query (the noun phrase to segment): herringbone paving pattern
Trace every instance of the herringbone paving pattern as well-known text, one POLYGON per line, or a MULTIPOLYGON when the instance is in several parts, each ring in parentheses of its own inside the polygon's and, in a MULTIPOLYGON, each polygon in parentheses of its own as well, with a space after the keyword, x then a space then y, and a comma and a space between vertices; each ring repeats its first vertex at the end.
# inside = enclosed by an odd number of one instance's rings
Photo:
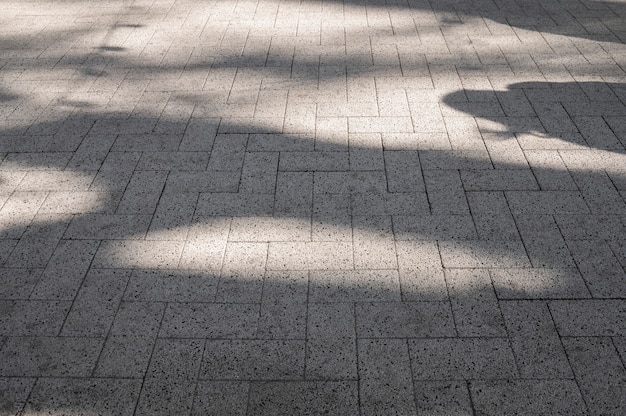
POLYGON ((626 9, 625 0, 388 0, 0 0, 0 414, 5 415, 506 415, 626 415, 626 9))

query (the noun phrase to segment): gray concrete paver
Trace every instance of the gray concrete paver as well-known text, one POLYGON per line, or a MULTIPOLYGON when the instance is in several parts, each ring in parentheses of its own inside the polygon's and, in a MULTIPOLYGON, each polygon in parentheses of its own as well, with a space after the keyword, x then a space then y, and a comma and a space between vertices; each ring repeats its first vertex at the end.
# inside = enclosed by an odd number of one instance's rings
POLYGON ((0 414, 235 414, 239 415, 388 414, 624 414, 626 253, 626 49, 624 0, 544 3, 533 0, 486 5, 480 2, 409 2, 242 0, 208 2, 177 0, 163 2, 7 0, 0 5, 0 414))

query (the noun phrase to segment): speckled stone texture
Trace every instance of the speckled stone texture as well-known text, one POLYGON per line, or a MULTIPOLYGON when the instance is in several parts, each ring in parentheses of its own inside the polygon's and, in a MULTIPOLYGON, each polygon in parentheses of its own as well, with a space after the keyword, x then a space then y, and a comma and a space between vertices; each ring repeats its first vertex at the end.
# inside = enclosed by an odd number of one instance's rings
POLYGON ((461 0, 0 0, 0 415, 192 415, 196 416, 573 415, 626 415, 626 0, 461 0))

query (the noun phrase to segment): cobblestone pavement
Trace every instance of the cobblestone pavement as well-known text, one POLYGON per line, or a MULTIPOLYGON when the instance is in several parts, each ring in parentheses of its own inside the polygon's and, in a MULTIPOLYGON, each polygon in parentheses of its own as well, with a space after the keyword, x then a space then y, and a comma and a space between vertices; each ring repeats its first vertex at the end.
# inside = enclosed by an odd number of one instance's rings
POLYGON ((452 0, 92 0, 0 0, 0 415, 455 415, 626 415, 626 1, 452 0))

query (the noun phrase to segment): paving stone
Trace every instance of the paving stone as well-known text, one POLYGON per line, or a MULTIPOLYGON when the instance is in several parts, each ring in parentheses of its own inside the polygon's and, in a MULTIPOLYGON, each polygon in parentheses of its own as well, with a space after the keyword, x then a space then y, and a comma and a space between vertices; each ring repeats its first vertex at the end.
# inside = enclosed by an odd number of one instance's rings
POLYGON ((198 383, 196 395, 193 404, 192 415, 196 416, 211 414, 229 414, 235 416, 246 416, 247 404, 247 399, 250 386, 250 382, 226 381, 202 381, 198 383))
POLYGON ((546 303, 538 301, 511 301, 509 302, 500 302, 500 305, 518 367, 522 377, 536 379, 571 378, 572 373, 555 326, 546 303))
POLYGON ((452 338, 448 339, 421 339, 409 340, 409 350, 414 380, 430 380, 499 379, 518 376, 513 354, 506 338, 452 338))
POLYGON ((530 264, 524 247, 520 241, 491 241, 477 240, 469 244, 453 241, 443 241, 439 243, 439 247, 443 266, 447 268, 482 268, 505 267, 517 268, 522 267, 528 267, 530 264))
POLYGON ((449 381, 415 381, 415 398, 418 414, 424 413, 440 416, 452 414, 462 416, 474 415, 467 385, 465 382, 449 381))
POLYGON ((206 346, 206 350, 202 362, 202 367, 200 371, 200 379, 217 380, 287 380, 302 379, 304 375, 305 351, 305 341, 261 340, 208 340, 206 346))
POLYGON ((12 269, 2 268, 0 271, 0 299, 7 300, 16 299, 28 299, 41 277, 43 270, 26 268, 12 269))
POLYGON ((575 241, 567 244, 589 289, 593 297, 599 298, 602 297, 608 298, 623 297, 626 289, 624 283, 626 280, 626 273, 606 242, 589 240, 590 241, 575 241))
POLYGON ((89 377, 94 368, 104 342, 102 338, 41 337, 29 337, 25 338, 10 337, 0 351, 3 357, 3 361, 0 365, 0 372, 1 376, 22 377, 89 377))
POLYGON ((90 336, 103 337, 108 334, 119 307, 124 290, 130 277, 130 271, 109 269, 110 270, 91 270, 86 276, 64 324, 61 332, 62 336, 90 336))
POLYGON ((310 275, 309 298, 310 302, 342 302, 351 301, 355 302, 370 301, 383 301, 400 300, 400 282, 398 274, 395 270, 339 270, 335 271, 312 271, 310 275))
POLYGON ((414 397, 412 380, 409 361, 409 351, 405 340, 366 340, 358 340, 358 362, 360 381, 360 405, 363 413, 375 415, 384 414, 417 414, 414 397))
POLYGON ((180 0, 175 5, 121 9, 106 0, 86 9, 80 2, 14 2, 3 8, 0 80, 7 85, 0 98, 0 351, 13 354, 0 367, 12 375, 0 380, 0 413, 179 414, 305 415, 310 414, 622 414, 625 347, 623 342, 626 211, 626 95, 620 6, 522 3, 498 9, 474 4, 388 4, 343 6, 341 2, 216 2, 199 5, 180 0))
POLYGON ((14 336, 57 336, 59 333, 71 306, 71 301, 37 301, 15 300, 1 300, 0 305, 0 334, 14 336))
POLYGON ((135 270, 132 274, 124 293, 124 300, 140 302, 148 301, 157 302, 201 302, 213 300, 215 297, 218 281, 218 276, 214 276, 210 274, 198 273, 191 271, 179 271, 135 270))
POLYGON ((504 322, 488 271, 481 269, 450 269, 445 271, 445 277, 457 332, 461 336, 477 336, 492 337, 505 335, 504 322))
POLYGON ((97 366, 94 371, 94 375, 98 377, 115 378, 143 378, 146 372, 153 351, 156 338, 152 336, 127 335, 110 335, 106 340, 98 361, 97 366))
POLYGON ((34 413, 58 409, 79 408, 81 412, 107 414, 132 415, 135 409, 135 405, 141 388, 141 380, 107 378, 40 378, 34 386, 24 410, 27 413, 34 413))
POLYGON ((609 414, 620 414, 626 406, 624 392, 626 388, 624 381, 624 366, 617 353, 613 344, 609 338, 564 338, 563 342, 571 365, 581 392, 591 415, 609 414))
POLYGON ((212 304, 206 303, 177 303, 168 305, 164 317, 159 336, 166 337, 196 337, 200 336, 210 338, 249 338, 254 336, 257 330, 259 307, 254 304, 239 304, 233 303, 229 304, 219 303, 212 304))
POLYGON ((571 380, 493 380, 489 381, 470 381, 470 389, 474 409, 482 414, 523 415, 532 415, 540 413, 555 415, 583 415, 587 414, 586 406, 576 383, 571 380))
POLYGON ((357 337, 362 338, 433 337, 446 337, 455 336, 456 332, 454 326, 451 309, 448 302, 376 302, 366 303, 356 303, 356 321, 357 337))
POLYGON ((277 382, 269 381, 267 382, 252 382, 250 388, 250 398, 248 412, 257 415, 293 414, 294 412, 304 415, 324 414, 331 415, 343 415, 358 412, 358 387, 355 381, 323 381, 277 382))
POLYGON ((0 390, 2 394, 0 397, 0 411, 7 415, 18 414, 23 408, 30 394, 30 392, 36 380, 35 378, 0 378, 0 390))
POLYGON ((550 310, 558 331, 561 336, 576 336, 580 337, 589 336, 614 336, 623 333, 624 329, 624 321, 623 316, 626 312, 626 303, 622 300, 556 300, 549 303, 550 310))
POLYGON ((528 299, 551 298, 556 299, 587 298, 592 297, 578 269, 572 268, 551 269, 547 268, 540 269, 534 268, 532 269, 489 269, 495 291, 499 299, 528 299))

